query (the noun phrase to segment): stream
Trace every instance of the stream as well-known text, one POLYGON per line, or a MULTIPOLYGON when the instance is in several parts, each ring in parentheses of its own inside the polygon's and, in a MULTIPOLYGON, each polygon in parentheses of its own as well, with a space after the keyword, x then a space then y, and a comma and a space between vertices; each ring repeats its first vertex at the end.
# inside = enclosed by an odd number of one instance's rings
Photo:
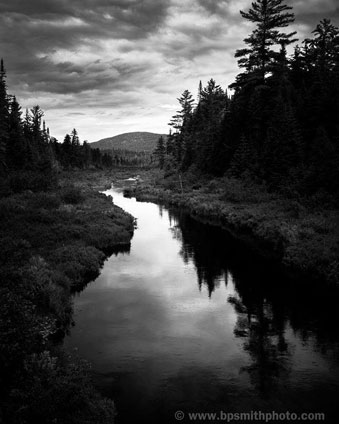
POLYGON ((210 412, 218 415, 207 422, 221 422, 221 412, 275 411, 297 413, 324 413, 328 423, 338 416, 339 370, 339 298, 337 289, 290 280, 279 273, 220 228, 198 222, 182 210, 173 210, 151 203, 143 203, 123 197, 122 192, 114 188, 105 192, 113 197, 113 202, 137 218, 137 225, 129 252, 113 255, 106 261, 99 277, 74 297, 74 326, 65 340, 65 347, 91 363, 95 384, 104 395, 114 399, 117 409, 116 423, 176 423, 175 412, 182 411, 181 422, 190 422, 188 414, 192 412, 210 412))

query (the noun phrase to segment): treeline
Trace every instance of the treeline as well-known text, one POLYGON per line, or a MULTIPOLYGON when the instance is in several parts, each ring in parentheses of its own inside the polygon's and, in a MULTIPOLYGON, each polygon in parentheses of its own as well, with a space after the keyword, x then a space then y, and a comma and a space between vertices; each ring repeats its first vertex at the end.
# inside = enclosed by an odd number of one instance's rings
POLYGON ((76 128, 70 134, 66 134, 63 143, 59 143, 56 139, 52 139, 51 142, 54 154, 59 164, 65 169, 70 169, 74 168, 81 169, 88 169, 92 167, 101 168, 107 168, 112 167, 113 163, 111 155, 106 152, 102 153, 98 148, 92 149, 87 141, 85 141, 81 144, 76 128))
POLYGON ((190 91, 186 90, 178 100, 181 107, 170 123, 171 129, 167 142, 161 138, 155 151, 159 166, 170 172, 175 169, 181 172, 192 170, 215 176, 227 175, 244 179, 250 179, 265 185, 270 191, 278 191, 290 196, 304 196, 321 195, 337 200, 339 192, 339 30, 327 19, 322 20, 313 31, 312 36, 295 47, 291 55, 287 54, 287 46, 296 41, 295 32, 281 32, 295 20, 290 6, 284 5, 282 0, 257 0, 247 12, 240 12, 245 19, 255 24, 255 29, 244 41, 246 46, 235 53, 242 71, 230 87, 234 92, 231 96, 211 79, 205 87, 199 86, 197 105, 190 91))
POLYGON ((113 163, 112 157, 108 153, 103 153, 98 149, 91 149, 87 142, 81 144, 76 129, 66 136, 61 144, 52 136, 43 119, 44 113, 39 106, 34 106, 31 110, 27 110, 23 117, 21 108, 15 96, 8 94, 7 90, 6 77, 3 61, 1 59, 0 74, 0 195, 5 195, 30 189, 34 191, 47 190, 55 186, 59 169, 76 168, 80 169, 112 167, 113 163))
POLYGON ((0 193, 5 194, 11 191, 19 191, 22 189, 46 189, 54 184, 56 179, 56 164, 50 139, 49 132, 42 123, 43 113, 39 106, 33 107, 30 112, 27 111, 23 120, 22 115, 21 108, 15 97, 7 93, 6 78, 3 61, 1 59, 0 78, 0 193))
POLYGON ((151 165, 153 160, 152 156, 150 152, 144 151, 137 151, 122 149, 112 149, 110 150, 104 150, 104 154, 105 153, 109 154, 112 158, 114 166, 121 167, 137 167, 135 166, 143 167, 151 165))

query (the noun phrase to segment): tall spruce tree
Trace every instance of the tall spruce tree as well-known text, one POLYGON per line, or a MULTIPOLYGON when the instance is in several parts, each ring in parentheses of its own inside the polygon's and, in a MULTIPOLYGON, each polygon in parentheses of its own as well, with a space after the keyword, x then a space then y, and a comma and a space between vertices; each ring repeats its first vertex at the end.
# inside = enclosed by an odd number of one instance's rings
POLYGON ((206 172, 214 173, 217 158, 220 154, 220 146, 219 142, 221 135, 221 125, 226 112, 228 99, 226 94, 214 79, 210 79, 207 84, 201 92, 201 98, 197 112, 199 118, 197 121, 195 134, 197 141, 194 146, 194 153, 198 167, 206 172))
POLYGON ((171 144, 172 153, 179 165, 181 163, 184 153, 184 133, 187 126, 192 116, 194 99, 189 90, 185 90, 181 96, 181 97, 177 99, 180 104, 181 108, 172 118, 169 125, 173 128, 174 132, 170 134, 168 140, 171 144))

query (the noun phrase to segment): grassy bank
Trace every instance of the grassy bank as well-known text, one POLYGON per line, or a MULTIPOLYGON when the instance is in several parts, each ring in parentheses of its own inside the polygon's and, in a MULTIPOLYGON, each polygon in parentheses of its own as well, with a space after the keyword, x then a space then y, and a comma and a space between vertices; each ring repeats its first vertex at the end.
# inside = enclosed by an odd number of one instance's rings
POLYGON ((106 257, 114 251, 128 249, 133 232, 133 218, 114 205, 108 197, 98 193, 97 188, 103 188, 97 174, 88 176, 81 173, 62 175, 58 187, 51 191, 35 193, 27 191, 0 199, 0 269, 1 275, 0 296, 1 300, 0 321, 0 423, 29 423, 33 422, 54 423, 111 423, 114 418, 115 410, 112 402, 104 399, 94 390, 90 382, 88 366, 78 360, 64 354, 56 342, 64 334, 72 320, 72 310, 71 291, 79 289, 97 276, 106 257))
POLYGON ((198 218, 221 226, 249 244, 256 250, 283 265, 284 269, 292 274, 319 279, 338 284, 339 280, 339 211, 332 207, 328 199, 317 197, 305 199, 286 195, 269 193, 265 188, 250 181, 245 182, 227 177, 211 180, 191 174, 180 176, 174 174, 165 178, 161 171, 152 171, 141 175, 141 181, 125 190, 126 195, 135 197, 141 201, 154 201, 186 208, 190 213, 198 218))

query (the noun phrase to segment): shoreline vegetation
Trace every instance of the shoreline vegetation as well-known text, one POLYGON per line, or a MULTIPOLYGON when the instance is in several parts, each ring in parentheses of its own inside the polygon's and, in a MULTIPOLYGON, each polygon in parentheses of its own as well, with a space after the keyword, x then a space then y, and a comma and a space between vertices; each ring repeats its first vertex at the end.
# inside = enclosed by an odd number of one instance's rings
POLYGON ((265 187, 250 180, 246 181, 228 177, 209 179, 211 178, 191 173, 166 175, 162 170, 154 170, 147 172, 140 172, 141 179, 129 187, 125 187, 124 192, 125 197, 135 197, 138 201, 155 202, 184 208, 196 219, 222 227, 262 256, 271 259, 289 275, 304 279, 321 280, 331 284, 339 284, 339 213, 337 209, 325 204, 320 198, 307 198, 299 200, 288 198, 280 194, 268 192, 265 187))
POLYGON ((0 212, 2 225, 0 231, 2 284, 0 289, 2 302, 0 314, 0 350, 1 368, 0 423, 28 423, 32 422, 53 423, 112 423, 115 415, 114 401, 103 398, 95 389, 91 382, 89 364, 63 351, 60 343, 72 322, 72 292, 80 290, 98 275, 105 259, 113 253, 129 250, 134 228, 134 218, 114 205, 111 198, 97 191, 107 188, 96 171, 62 173, 57 186, 45 192, 22 191, 0 199, 0 212))

